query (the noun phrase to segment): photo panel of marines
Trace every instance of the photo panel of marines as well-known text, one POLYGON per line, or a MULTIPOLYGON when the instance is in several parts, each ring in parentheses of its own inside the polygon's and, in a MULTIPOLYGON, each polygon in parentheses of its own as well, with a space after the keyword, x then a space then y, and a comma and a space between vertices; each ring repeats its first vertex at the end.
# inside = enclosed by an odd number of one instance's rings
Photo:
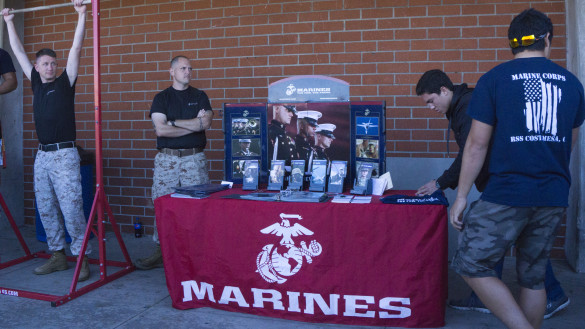
POLYGON ((244 161, 253 159, 258 160, 258 173, 260 182, 266 182, 268 175, 267 142, 267 131, 268 123, 266 119, 267 111, 266 103, 240 103, 233 104, 225 103, 224 108, 223 119, 225 151, 224 164, 224 174, 225 180, 232 181, 236 184, 243 184, 245 165, 244 161))
POLYGON ((240 136, 249 135, 257 135, 261 132, 259 131, 260 123, 260 118, 250 117, 252 118, 232 118, 232 135, 240 136))
POLYGON ((356 177, 358 176, 360 167, 365 164, 373 166, 372 167, 371 176, 373 177, 377 177, 379 176, 379 172, 378 167, 379 169, 379 164, 376 162, 360 161, 356 161, 356 169, 355 174, 356 172, 356 177))
POLYGON ((386 139, 385 134, 385 115, 386 109, 384 101, 369 101, 365 102, 351 102, 351 137, 352 141, 351 146, 351 158, 348 167, 348 181, 353 183, 358 176, 360 165, 364 163, 369 163, 373 166, 372 173, 372 177, 377 177, 385 172, 385 143, 386 139))
POLYGON ((238 178, 241 179, 245 170, 245 159, 240 159, 238 160, 233 160, 232 169, 233 169, 232 173, 232 177, 238 179, 238 178))
POLYGON ((254 157, 259 156, 260 148, 260 139, 256 138, 253 139, 249 138, 245 138, 241 139, 236 139, 232 140, 232 145, 233 157, 254 157))
POLYGON ((360 166, 358 173, 358 176, 356 180, 356 186, 364 187, 367 185, 367 181, 371 178, 373 165, 371 164, 365 164, 365 163, 360 166))
POLYGON ((378 144, 378 140, 372 139, 367 139, 356 139, 356 157, 360 158, 375 159, 379 159, 378 144))

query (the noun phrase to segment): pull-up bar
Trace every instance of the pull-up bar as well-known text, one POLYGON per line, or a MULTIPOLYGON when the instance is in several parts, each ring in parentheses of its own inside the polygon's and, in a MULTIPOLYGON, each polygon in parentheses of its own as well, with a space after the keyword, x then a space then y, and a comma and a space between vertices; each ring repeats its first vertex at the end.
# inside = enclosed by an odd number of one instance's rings
MULTIPOLYGON (((59 306, 90 291, 102 286, 133 271, 134 267, 123 240, 119 229, 106 197, 103 181, 103 169, 101 123, 100 35, 100 19, 99 10, 100 0, 83 0, 83 4, 91 3, 93 15, 93 63, 95 119, 96 160, 96 191, 90 214, 87 223, 81 250, 78 257, 68 257, 68 261, 77 261, 68 295, 59 296, 2 287, 0 285, 0 292, 15 296, 50 301, 52 306, 59 306), (80 288, 76 288, 81 268, 81 259, 85 253, 90 236, 93 231, 98 237, 99 259, 89 259, 89 263, 99 265, 100 279, 80 288), (105 235, 106 213, 124 257, 125 261, 114 261, 106 259, 106 239, 105 235), (112 274, 107 273, 109 265, 123 268, 112 274)), ((28 255, 6 263, 0 263, 0 269, 18 264, 34 257, 49 258, 49 254, 42 252, 31 254, 27 247, 22 245, 28 255)), ((46 6, 11 11, 11 13, 39 10, 67 6, 72 3, 46 6)), ((13 222, 12 217, 7 216, 16 233, 18 228, 13 222)), ((0 206, 7 210, 0 193, 0 206)))
MULTIPOLYGON (((20 9, 10 11, 9 14, 21 13, 28 12, 43 10, 57 8, 69 6, 72 6, 72 3, 67 3, 57 4, 51 5, 34 7, 30 8, 20 9)), ((84 5, 91 4, 91 0, 85 0, 81 3, 84 5)))

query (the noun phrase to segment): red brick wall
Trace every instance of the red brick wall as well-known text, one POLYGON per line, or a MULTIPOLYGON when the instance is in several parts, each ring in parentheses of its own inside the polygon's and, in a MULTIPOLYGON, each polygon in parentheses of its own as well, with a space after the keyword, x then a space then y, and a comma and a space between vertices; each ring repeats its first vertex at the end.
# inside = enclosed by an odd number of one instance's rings
MULTIPOLYGON (((212 180, 220 180, 223 176, 222 104, 228 102, 265 102, 268 83, 294 75, 327 75, 350 82, 352 100, 385 100, 387 105, 387 157, 446 157, 445 136, 446 120, 423 107, 413 89, 421 74, 429 69, 439 68, 447 72, 455 83, 466 82, 473 86, 482 74, 496 65, 511 58, 506 39, 508 25, 514 15, 531 6, 549 14, 555 25, 552 59, 562 65, 566 62, 564 1, 454 0, 208 0, 189 1, 169 0, 101 0, 102 119, 105 190, 117 221, 127 232, 133 217, 141 217, 146 225, 152 225, 153 213, 150 191, 155 145, 155 136, 148 113, 153 95, 170 85, 168 70, 170 59, 179 53, 190 57, 195 70, 193 85, 207 92, 216 113, 206 153, 209 160, 212 180)), ((25 14, 25 48, 31 54, 43 47, 53 47, 58 53, 60 66, 64 66, 77 18, 72 7, 25 14)), ((95 148, 94 133, 92 19, 89 15, 85 45, 77 87, 76 109, 79 145, 90 150, 95 148)), ((34 220, 32 177, 33 158, 37 144, 32 115, 32 95, 27 87, 24 100, 25 213, 28 224, 34 220)), ((60 0, 26 0, 26 8, 64 2, 60 0)), ((453 141, 450 146, 452 157, 458 147, 453 141)))

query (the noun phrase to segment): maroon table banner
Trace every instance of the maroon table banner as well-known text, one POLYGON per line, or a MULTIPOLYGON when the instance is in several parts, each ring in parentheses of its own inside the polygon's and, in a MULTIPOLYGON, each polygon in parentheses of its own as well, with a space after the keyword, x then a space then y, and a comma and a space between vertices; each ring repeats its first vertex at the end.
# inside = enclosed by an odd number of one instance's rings
MULTIPOLYGON (((375 196, 371 204, 305 203, 268 202, 218 198, 223 195, 244 194, 239 188, 216 193, 204 200, 174 198, 169 195, 154 200, 167 284, 173 307, 180 309, 210 307, 230 311, 309 322, 400 327, 444 327, 444 312, 447 288, 447 207, 436 205, 397 205, 383 204, 375 196)), ((414 191, 393 191, 402 194, 414 191)))

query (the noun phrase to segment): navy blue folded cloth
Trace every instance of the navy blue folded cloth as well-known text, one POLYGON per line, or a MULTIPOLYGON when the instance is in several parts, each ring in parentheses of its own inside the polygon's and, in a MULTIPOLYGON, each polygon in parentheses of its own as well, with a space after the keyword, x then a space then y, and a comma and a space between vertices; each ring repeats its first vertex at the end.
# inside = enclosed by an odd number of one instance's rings
POLYGON ((387 204, 407 204, 430 205, 443 205, 448 207, 449 203, 444 194, 442 190, 438 190, 430 195, 421 196, 399 195, 391 195, 381 198, 380 201, 387 204))

